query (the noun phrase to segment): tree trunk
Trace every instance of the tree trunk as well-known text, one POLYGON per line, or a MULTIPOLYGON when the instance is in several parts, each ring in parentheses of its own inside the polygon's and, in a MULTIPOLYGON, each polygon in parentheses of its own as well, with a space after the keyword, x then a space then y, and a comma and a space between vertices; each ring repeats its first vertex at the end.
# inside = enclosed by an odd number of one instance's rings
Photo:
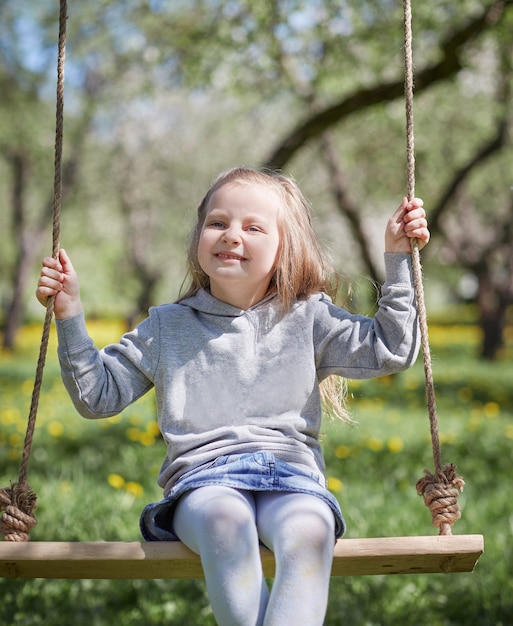
POLYGON ((480 326, 483 333, 481 347, 481 358, 488 360, 494 360, 504 344, 504 332, 508 302, 494 284, 489 272, 483 272, 479 277, 479 283, 477 301, 480 319, 480 326))
POLYGON ((24 311, 24 295, 28 282, 30 271, 42 232, 27 230, 25 207, 25 191, 30 167, 28 159, 23 153, 11 154, 10 162, 12 173, 12 185, 11 202, 13 210, 13 238, 17 244, 17 253, 11 283, 13 287, 11 299, 7 309, 3 347, 9 349, 13 348, 18 328, 21 324, 24 311))

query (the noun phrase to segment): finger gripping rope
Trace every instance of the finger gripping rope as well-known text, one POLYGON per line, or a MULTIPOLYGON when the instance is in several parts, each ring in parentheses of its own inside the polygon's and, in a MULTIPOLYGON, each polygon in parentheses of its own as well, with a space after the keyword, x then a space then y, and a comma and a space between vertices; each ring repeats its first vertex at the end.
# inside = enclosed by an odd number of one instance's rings
POLYGON ((447 464, 444 469, 432 474, 429 470, 425 470, 425 476, 418 480, 416 487, 418 494, 424 496, 424 502, 431 512, 433 525, 439 528, 439 535, 450 535, 453 523, 462 517, 458 501, 459 492, 463 491, 464 481, 461 477, 457 475, 455 466, 451 464, 447 464))
POLYGON ((17 542, 28 541, 30 530, 38 523, 33 513, 37 500, 36 494, 27 486, 22 487, 18 484, 14 484, 11 488, 0 489, 0 511, 3 511, 0 520, 0 531, 4 536, 5 541, 17 542))

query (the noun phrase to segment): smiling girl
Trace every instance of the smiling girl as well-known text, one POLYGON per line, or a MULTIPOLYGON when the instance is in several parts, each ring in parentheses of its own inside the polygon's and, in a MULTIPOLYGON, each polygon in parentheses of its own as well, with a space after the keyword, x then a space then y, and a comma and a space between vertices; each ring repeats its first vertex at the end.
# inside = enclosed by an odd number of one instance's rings
POLYGON ((141 530, 145 540, 180 540, 201 556, 209 598, 220 626, 319 626, 324 622, 335 539, 343 534, 345 525, 339 504, 326 487, 324 458, 319 442, 321 419, 321 384, 333 375, 346 378, 371 378, 401 371, 415 363, 419 342, 411 266, 411 238, 417 238, 421 248, 430 240, 422 201, 404 199, 387 224, 385 235, 386 279, 375 318, 354 315, 332 303, 334 273, 325 260, 311 224, 309 205, 294 181, 282 175, 238 167, 219 176, 198 207, 198 219, 188 247, 188 284, 178 303, 151 308, 149 317, 117 343, 99 351, 87 334, 76 273, 66 252, 62 249, 58 260, 44 259, 36 295, 43 305, 53 296, 59 343, 58 351, 64 383, 79 413, 88 418, 114 416, 153 387, 156 393, 159 426, 168 450, 158 479, 165 499, 148 505, 141 515, 141 530), (269 590, 260 563, 260 543, 275 553, 276 577, 269 590))

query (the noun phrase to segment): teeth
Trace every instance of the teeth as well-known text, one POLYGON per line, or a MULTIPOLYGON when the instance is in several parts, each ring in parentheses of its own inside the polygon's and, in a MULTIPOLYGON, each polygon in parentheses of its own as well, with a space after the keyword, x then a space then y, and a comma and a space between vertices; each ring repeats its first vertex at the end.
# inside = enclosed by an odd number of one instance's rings
POLYGON ((232 255, 220 253, 220 254, 217 255, 218 257, 223 258, 231 259, 242 260, 242 257, 241 257, 237 255, 232 255))

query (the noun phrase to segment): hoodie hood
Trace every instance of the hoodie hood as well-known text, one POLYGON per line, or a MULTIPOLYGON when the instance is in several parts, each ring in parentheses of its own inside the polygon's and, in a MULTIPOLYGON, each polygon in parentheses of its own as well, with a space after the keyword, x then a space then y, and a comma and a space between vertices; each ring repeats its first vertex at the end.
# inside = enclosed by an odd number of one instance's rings
POLYGON ((186 299, 179 302, 180 305, 189 307, 199 312, 213 315, 231 317, 239 317, 245 315, 248 311, 252 311, 273 300, 279 301, 276 293, 272 293, 268 295, 262 300, 246 310, 238 308, 219 300, 210 294, 210 292, 202 288, 194 295, 186 299))

